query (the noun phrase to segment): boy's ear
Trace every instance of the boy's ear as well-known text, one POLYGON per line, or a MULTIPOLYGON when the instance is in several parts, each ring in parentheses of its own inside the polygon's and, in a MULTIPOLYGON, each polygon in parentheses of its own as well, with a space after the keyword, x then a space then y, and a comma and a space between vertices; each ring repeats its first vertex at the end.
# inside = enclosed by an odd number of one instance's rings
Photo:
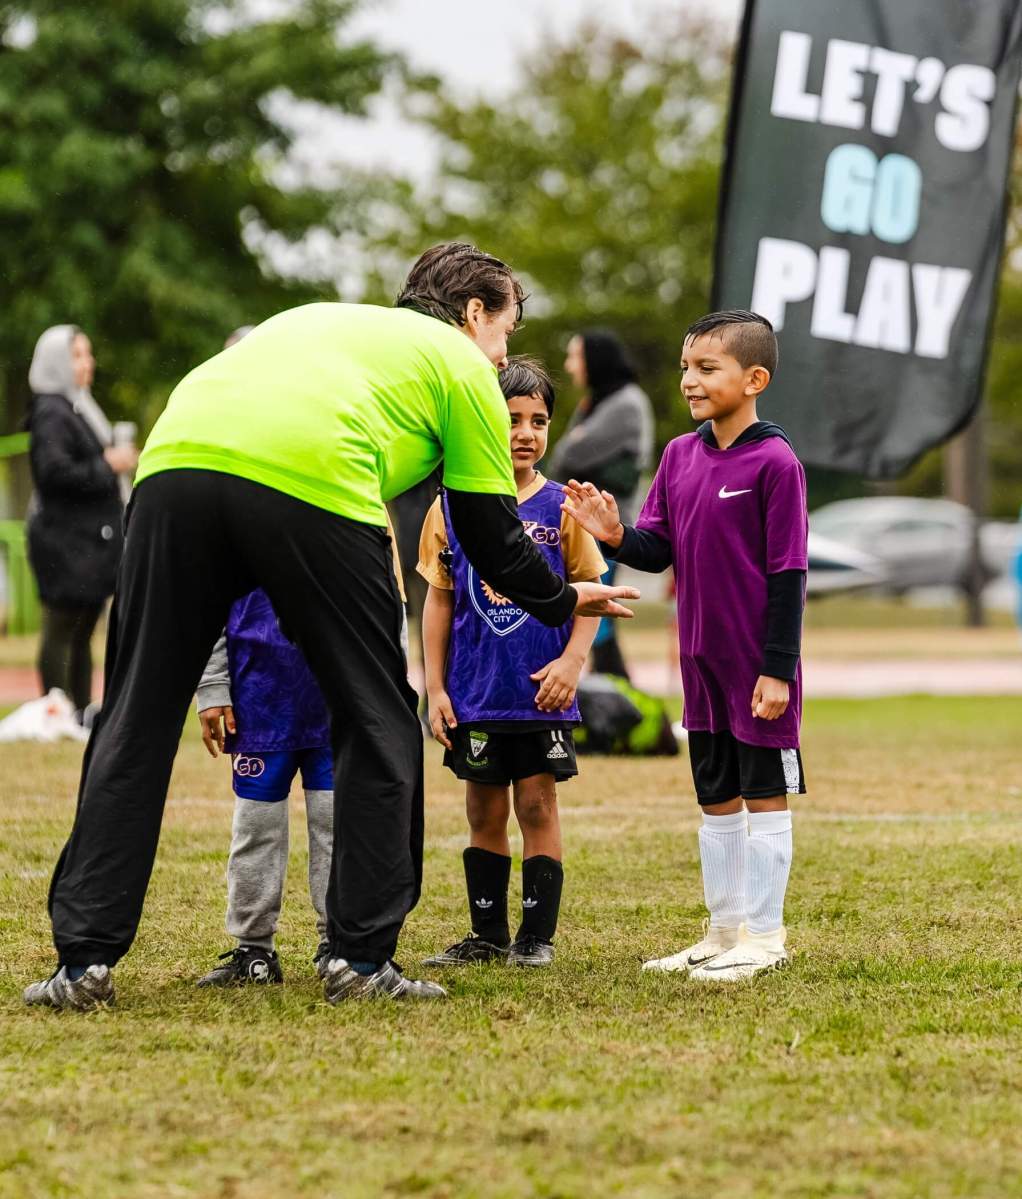
POLYGON ((768 369, 757 364, 749 370, 745 390, 747 395, 757 396, 764 391, 771 381, 771 375, 768 369))

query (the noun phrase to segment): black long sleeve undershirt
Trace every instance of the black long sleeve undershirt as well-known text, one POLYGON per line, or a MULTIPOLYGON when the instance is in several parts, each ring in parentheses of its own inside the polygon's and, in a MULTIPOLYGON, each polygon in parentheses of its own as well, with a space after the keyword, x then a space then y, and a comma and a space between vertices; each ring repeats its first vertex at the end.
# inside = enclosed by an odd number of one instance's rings
MULTIPOLYGON (((795 679, 800 653, 802 617, 804 608, 806 571, 790 570, 767 575, 767 624, 760 669, 762 675, 791 682, 795 679)), ((670 541, 651 531, 624 525, 621 545, 615 548, 603 543, 601 547, 605 556, 635 569, 658 574, 672 565, 672 550, 670 541)))
POLYGON ((790 682, 795 679, 800 653, 802 621, 805 601, 806 571, 794 569, 767 575, 767 626, 760 674, 790 682))
POLYGON ((448 488, 446 494, 453 529, 466 555, 478 573, 491 586, 549 627, 557 627, 572 617, 577 599, 576 591, 552 571, 524 531, 515 500, 508 496, 459 491, 448 488))

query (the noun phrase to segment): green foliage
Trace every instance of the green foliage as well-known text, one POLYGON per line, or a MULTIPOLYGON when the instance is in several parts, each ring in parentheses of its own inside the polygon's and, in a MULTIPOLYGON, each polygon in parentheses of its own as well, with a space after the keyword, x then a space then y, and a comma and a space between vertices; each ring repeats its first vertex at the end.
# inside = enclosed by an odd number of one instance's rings
POLYGON ((242 0, 214 4, 207 0, 0 0, 0 311, 0 405, 6 400, 5 426, 12 428, 24 410, 28 361, 36 337, 48 325, 72 321, 93 337, 100 372, 96 390, 112 414, 151 419, 180 375, 220 348, 228 331, 319 294, 316 286, 284 280, 268 265, 250 236, 253 230, 295 243, 317 225, 344 226, 337 199, 280 170, 294 135, 279 116, 281 97, 290 96, 358 116, 396 63, 367 44, 342 44, 337 32, 355 6, 353 0, 292 0, 275 20, 248 21, 242 0))
MULTIPOLYGON (((617 330, 631 347, 657 411, 660 442, 691 426, 687 413, 678 406, 678 365, 683 329, 707 307, 729 49, 717 24, 700 25, 688 15, 683 26, 651 30, 640 46, 596 26, 583 27, 567 44, 548 46, 525 66, 521 89, 506 99, 465 103, 446 93, 417 97, 412 113, 443 141, 439 181, 418 194, 408 187, 397 192, 374 246, 383 253, 372 281, 376 295, 392 296, 407 261, 428 243, 455 237, 471 240, 510 261, 532 289, 525 330, 512 348, 539 353, 551 367, 560 368, 568 338, 584 326, 606 324, 617 330)), ((566 419, 568 405, 561 405, 559 423, 566 419)))
MULTIPOLYGON (((595 25, 582 28, 564 45, 548 47, 523 66, 523 83, 513 95, 498 102, 465 100, 448 92, 414 100, 409 112, 442 140, 440 179, 422 191, 397 183, 389 207, 377 205, 370 241, 377 257, 371 292, 380 299, 392 295, 409 260, 431 241, 465 237, 506 258, 526 277, 533 291, 519 345, 559 368, 568 336, 585 325, 607 324, 631 345, 656 411, 658 444, 692 427, 678 399, 677 363, 683 329, 708 306, 729 67, 726 34, 719 24, 695 25, 687 13, 683 25, 665 28, 662 21, 635 45, 595 25)), ((991 462, 990 515, 1014 517, 1022 500, 1022 406, 1016 384, 1022 357, 1022 275, 1005 271, 988 380, 988 438, 991 462)), ((811 506, 875 489, 856 476, 815 468, 808 471, 811 506)), ((941 450, 929 453, 898 487, 911 494, 941 494, 941 450)), ((1014 208, 1009 230, 1012 247, 1022 241, 1022 225, 1014 208)), ((571 406, 561 404, 553 435, 562 428, 571 406)))

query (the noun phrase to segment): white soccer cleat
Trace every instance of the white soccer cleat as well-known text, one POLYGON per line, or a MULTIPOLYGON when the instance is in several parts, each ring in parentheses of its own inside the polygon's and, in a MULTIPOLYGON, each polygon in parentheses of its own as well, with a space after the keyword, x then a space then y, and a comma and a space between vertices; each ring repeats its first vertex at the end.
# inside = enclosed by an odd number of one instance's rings
POLYGON ((704 936, 700 941, 670 956, 645 962, 641 969, 646 972, 690 972, 715 959, 736 945, 739 931, 737 928, 718 928, 710 927, 704 922, 704 936))
POLYGON ((738 941, 733 947, 691 972, 690 977, 695 981, 715 983, 743 981, 763 972, 780 968, 788 964, 789 958, 785 949, 786 931, 783 927, 775 931, 761 934, 749 932, 743 924, 739 930, 738 941))

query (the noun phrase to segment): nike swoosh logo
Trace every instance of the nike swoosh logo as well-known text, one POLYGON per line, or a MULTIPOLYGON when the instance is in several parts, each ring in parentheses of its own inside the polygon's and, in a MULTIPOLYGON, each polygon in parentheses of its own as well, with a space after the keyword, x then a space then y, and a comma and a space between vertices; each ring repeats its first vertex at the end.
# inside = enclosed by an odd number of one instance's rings
POLYGON ((748 489, 732 491, 727 490, 726 486, 723 486, 718 493, 719 498, 723 499, 750 493, 753 489, 748 489))

